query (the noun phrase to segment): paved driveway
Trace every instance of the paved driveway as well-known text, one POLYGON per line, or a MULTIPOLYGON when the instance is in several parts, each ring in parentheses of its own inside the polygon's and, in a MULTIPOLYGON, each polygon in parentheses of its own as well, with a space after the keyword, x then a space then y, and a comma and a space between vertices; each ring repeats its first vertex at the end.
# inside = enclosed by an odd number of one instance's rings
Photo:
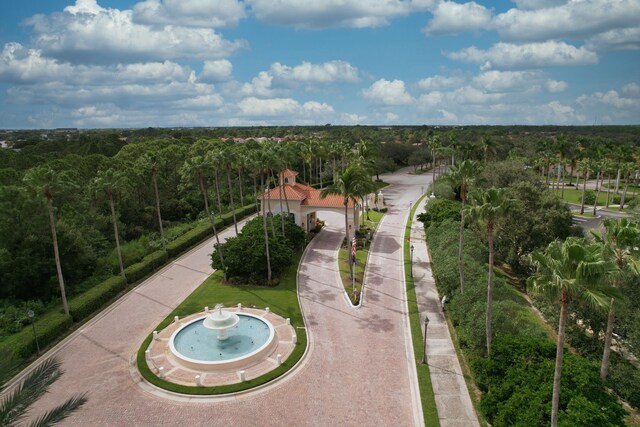
POLYGON ((343 235, 343 217, 337 214, 323 214, 328 226, 311 244, 299 273, 300 298, 312 345, 304 364, 284 380, 257 392, 219 401, 206 400, 186 402, 170 400, 150 394, 137 385, 129 374, 128 360, 148 333, 176 306, 211 273, 210 258, 211 240, 171 264, 124 297, 55 349, 66 373, 51 387, 51 392, 35 404, 34 413, 39 412, 61 402, 76 392, 88 391, 89 402, 63 424, 78 426, 268 425, 289 426, 316 425, 385 425, 401 426, 420 425, 422 421, 413 365, 413 354, 408 346, 406 308, 401 267, 403 233, 409 202, 416 199, 430 178, 399 173, 383 178, 395 186, 383 190, 390 209, 381 224, 371 253, 363 307, 355 310, 347 304, 337 274, 336 251, 343 235))

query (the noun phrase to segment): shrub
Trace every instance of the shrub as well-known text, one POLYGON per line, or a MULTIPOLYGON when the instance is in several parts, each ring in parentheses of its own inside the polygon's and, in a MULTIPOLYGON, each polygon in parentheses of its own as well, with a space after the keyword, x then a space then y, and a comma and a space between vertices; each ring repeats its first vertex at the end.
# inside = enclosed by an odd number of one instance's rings
POLYGON ((152 272, 157 268, 163 265, 168 259, 168 253, 164 250, 159 250, 148 255, 139 262, 130 266, 125 269, 125 275, 129 284, 138 281, 152 272))
POLYGON ((595 203, 596 199, 596 192, 593 190, 586 190, 585 193, 585 205, 589 205, 591 206, 595 203))
MULTIPOLYGON (((236 237, 229 238, 226 242, 221 245, 222 253, 224 257, 225 271, 228 277, 237 277, 259 283, 265 283, 267 278, 266 248, 264 242, 263 217, 258 217, 248 222, 236 237)), ((270 257, 272 278, 277 278, 291 263, 294 251, 303 246, 306 240, 304 231, 289 218, 285 219, 285 236, 281 231, 280 223, 281 215, 276 215, 273 220, 276 231, 275 238, 272 234, 270 224, 268 225, 270 257)), ((222 269, 217 247, 212 255, 212 268, 217 269, 222 269)))
MULTIPOLYGON (((35 322, 35 327, 38 338, 38 343, 41 349, 43 349, 62 335, 70 328, 73 322, 71 317, 59 312, 58 308, 39 317, 35 322)), ((0 342, 0 354, 8 354, 17 363, 18 363, 36 353, 36 344, 31 326, 29 324, 19 332, 9 336, 0 342)))
POLYGON ((78 322, 91 315, 125 288, 126 284, 125 279, 120 276, 113 276, 100 284, 77 296, 69 301, 69 307, 70 313, 74 321, 78 322))
MULTIPOLYGON (((555 361, 555 344, 550 341, 523 337, 498 337, 494 342, 491 358, 477 359, 473 365, 479 385, 484 392, 480 408, 493 426, 521 425, 545 425, 549 423, 555 361)), ((614 425, 624 425, 625 412, 616 398, 608 393, 599 377, 597 367, 593 363, 566 353, 564 361, 561 383, 559 424, 567 426, 614 425), (595 424, 588 423, 595 420, 595 424)))
POLYGON ((461 218, 460 211, 461 207, 461 203, 453 200, 436 198, 428 201, 425 207, 425 212, 418 215, 418 218, 427 228, 433 224, 438 224, 446 220, 456 221, 459 222, 461 218))

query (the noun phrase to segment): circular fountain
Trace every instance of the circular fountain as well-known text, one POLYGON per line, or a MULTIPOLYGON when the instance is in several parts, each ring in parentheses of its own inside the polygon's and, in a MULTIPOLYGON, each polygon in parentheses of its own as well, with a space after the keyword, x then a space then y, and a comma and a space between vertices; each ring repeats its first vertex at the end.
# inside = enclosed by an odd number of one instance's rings
POLYGON ((236 326, 240 322, 240 317, 234 313, 222 310, 223 305, 218 304, 212 313, 204 319, 203 324, 204 327, 211 330, 218 331, 217 340, 224 340, 228 338, 226 331, 236 326))
POLYGON ((268 356, 277 344, 274 327, 266 320, 255 315, 247 313, 236 313, 225 311, 220 304, 209 315, 201 316, 187 323, 173 332, 169 341, 170 352, 177 362, 188 368, 201 371, 211 371, 237 369, 248 366, 268 356))

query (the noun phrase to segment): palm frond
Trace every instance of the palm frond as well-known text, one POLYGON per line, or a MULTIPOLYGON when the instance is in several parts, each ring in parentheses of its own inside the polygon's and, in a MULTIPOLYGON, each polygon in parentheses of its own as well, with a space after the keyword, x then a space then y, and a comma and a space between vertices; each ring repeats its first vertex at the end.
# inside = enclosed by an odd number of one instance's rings
POLYGON ((0 426, 12 425, 24 417, 29 406, 31 405, 46 392, 48 388, 62 373, 60 370, 60 362, 53 358, 49 358, 31 372, 26 377, 13 391, 3 398, 0 404, 0 426))
POLYGON ((78 410, 78 409, 87 402, 86 393, 77 395, 69 399, 62 404, 41 415, 27 426, 32 427, 45 427, 52 426, 62 421, 68 417, 74 412, 78 410))

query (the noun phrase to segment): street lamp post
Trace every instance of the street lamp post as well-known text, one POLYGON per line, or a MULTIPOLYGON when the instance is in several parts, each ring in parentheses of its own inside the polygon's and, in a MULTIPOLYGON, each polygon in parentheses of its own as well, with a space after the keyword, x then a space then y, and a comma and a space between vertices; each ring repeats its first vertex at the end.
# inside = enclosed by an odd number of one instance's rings
POLYGON ((413 258, 414 250, 414 246, 413 243, 410 247, 410 261, 411 267, 410 271, 411 273, 411 277, 413 277, 413 258))
POLYGON ((40 354, 40 349, 36 332, 34 320, 35 314, 33 310, 28 310, 27 314, 31 322, 34 336, 36 344, 38 357, 40 354))
POLYGON ((426 364, 427 346, 427 328, 429 323, 429 319, 425 313, 424 324, 424 332, 423 351, 424 349, 422 364, 426 364))

